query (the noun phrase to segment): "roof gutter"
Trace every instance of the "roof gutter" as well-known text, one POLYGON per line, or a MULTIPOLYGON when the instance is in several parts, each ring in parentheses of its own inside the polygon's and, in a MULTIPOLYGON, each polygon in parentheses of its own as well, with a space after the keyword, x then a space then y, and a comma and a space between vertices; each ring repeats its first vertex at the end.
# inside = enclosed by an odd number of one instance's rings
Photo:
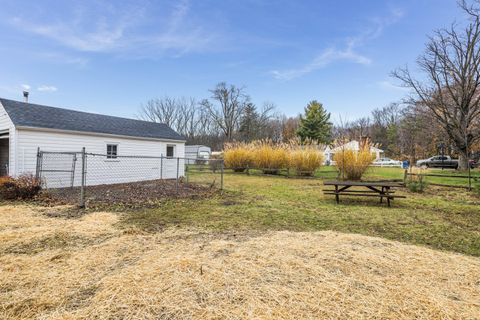
POLYGON ((45 132, 61 133, 68 134, 76 134, 92 136, 112 137, 132 139, 140 140, 153 141, 167 141, 172 142, 185 143, 186 140, 175 139, 165 138, 156 138, 136 136, 122 135, 102 133, 71 130, 54 129, 50 128, 31 127, 27 126, 16 126, 17 129, 22 130, 38 131, 45 132))

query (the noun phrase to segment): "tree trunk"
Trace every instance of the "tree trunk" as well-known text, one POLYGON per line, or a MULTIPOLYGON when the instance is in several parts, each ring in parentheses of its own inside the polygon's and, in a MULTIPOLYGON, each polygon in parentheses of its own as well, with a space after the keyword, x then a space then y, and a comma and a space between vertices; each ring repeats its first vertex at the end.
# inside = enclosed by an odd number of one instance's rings
POLYGON ((468 170, 469 161, 468 154, 466 150, 460 150, 459 154, 459 158, 458 162, 459 164, 458 169, 461 170, 468 170))

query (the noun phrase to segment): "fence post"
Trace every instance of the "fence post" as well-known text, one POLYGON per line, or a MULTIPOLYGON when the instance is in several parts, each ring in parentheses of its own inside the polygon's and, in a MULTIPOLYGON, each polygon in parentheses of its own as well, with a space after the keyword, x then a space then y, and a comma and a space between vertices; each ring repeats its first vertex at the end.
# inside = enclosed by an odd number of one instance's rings
POLYGON ((408 172, 406 171, 409 169, 405 169, 404 172, 404 184, 406 184, 407 180, 407 179, 408 172))
POLYGON ((163 180, 163 153, 161 156, 161 160, 160 173, 160 180, 163 180))
POLYGON ((471 176, 471 166, 469 157, 467 157, 468 163, 467 161, 468 167, 468 191, 472 191, 471 176))
POLYGON ((176 176, 176 190, 178 193, 179 183, 179 162, 180 158, 178 157, 177 156, 177 161, 176 176))
POLYGON ((36 179, 37 181, 40 177, 40 159, 41 155, 40 151, 40 147, 38 147, 37 150, 36 168, 36 179))
POLYGON ((221 181, 220 190, 223 190, 224 180, 224 160, 221 160, 221 181))
POLYGON ((86 158, 85 147, 83 147, 82 150, 82 165, 81 184, 80 204, 81 209, 85 207, 85 194, 86 174, 86 158))
POLYGON ((185 159, 184 160, 184 166, 185 172, 186 184, 190 183, 189 182, 188 170, 189 164, 188 166, 189 161, 185 159))

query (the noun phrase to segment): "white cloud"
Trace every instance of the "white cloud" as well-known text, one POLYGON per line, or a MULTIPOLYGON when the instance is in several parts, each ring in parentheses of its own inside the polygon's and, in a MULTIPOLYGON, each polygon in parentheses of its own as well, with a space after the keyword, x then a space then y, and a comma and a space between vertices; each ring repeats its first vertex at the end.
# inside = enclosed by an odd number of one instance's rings
POLYGON ((300 77, 304 75, 325 67, 334 62, 341 61, 345 61, 357 64, 368 65, 372 63, 372 60, 358 52, 357 49, 366 43, 380 36, 385 28, 386 27, 398 21, 403 16, 403 12, 399 10, 392 10, 390 15, 388 17, 381 19, 372 19, 372 26, 366 29, 361 34, 343 40, 344 44, 340 49, 334 46, 325 49, 310 62, 303 66, 286 70, 276 70, 270 71, 274 78, 281 80, 289 80, 300 77))
POLYGON ((369 58, 355 52, 353 46, 348 45, 345 49, 340 50, 333 48, 325 49, 322 53, 315 57, 313 61, 306 65, 300 68, 281 71, 276 70, 272 71, 273 76, 277 79, 282 80, 290 80, 304 75, 312 72, 318 69, 320 69, 336 61, 349 61, 358 64, 367 65, 371 63, 371 61, 369 58))
POLYGON ((66 12, 64 18, 58 20, 32 17, 25 18, 17 16, 10 20, 11 24, 21 30, 50 39, 68 48, 83 52, 132 53, 142 55, 147 53, 156 54, 160 51, 173 51, 177 53, 208 49, 213 36, 214 32, 205 30, 202 24, 191 17, 189 0, 178 1, 172 8, 162 7, 162 13, 155 12, 151 13, 147 4, 133 4, 121 6, 116 6, 110 3, 97 2, 78 8, 72 12, 66 12))
POLYGON ((27 91, 30 90, 31 86, 27 84, 21 84, 22 89, 27 91))
POLYGON ((58 88, 54 86, 44 85, 42 85, 38 87, 37 90, 41 92, 54 92, 58 90, 58 88))

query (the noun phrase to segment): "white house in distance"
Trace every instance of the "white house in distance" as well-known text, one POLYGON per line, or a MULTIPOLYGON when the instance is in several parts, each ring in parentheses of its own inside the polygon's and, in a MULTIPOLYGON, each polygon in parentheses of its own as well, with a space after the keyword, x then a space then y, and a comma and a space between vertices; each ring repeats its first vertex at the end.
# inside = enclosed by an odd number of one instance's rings
MULTIPOLYGON (((39 105, 0 98, 0 175, 18 176, 23 173, 35 173, 37 161, 37 150, 57 152, 80 152, 84 146, 87 153, 94 153, 100 156, 87 157, 87 185, 126 182, 158 178, 161 170, 164 179, 177 177, 177 157, 185 157, 185 139, 165 124, 110 116, 39 105), (135 158, 122 158, 122 156, 166 157, 161 163, 159 159, 135 158)), ((81 182, 78 176, 79 170, 75 170, 75 186, 81 182)), ((183 160, 178 171, 179 177, 184 175, 183 160)))
MULTIPOLYGON (((325 159, 326 163, 330 163, 335 160, 333 160, 334 154, 343 150, 352 150, 358 152, 360 149, 360 144, 357 140, 353 140, 343 145, 333 148, 329 146, 326 147, 324 152, 325 156, 325 159)), ((371 146, 370 149, 371 153, 375 153, 376 159, 382 158, 384 154, 384 150, 371 146)))

